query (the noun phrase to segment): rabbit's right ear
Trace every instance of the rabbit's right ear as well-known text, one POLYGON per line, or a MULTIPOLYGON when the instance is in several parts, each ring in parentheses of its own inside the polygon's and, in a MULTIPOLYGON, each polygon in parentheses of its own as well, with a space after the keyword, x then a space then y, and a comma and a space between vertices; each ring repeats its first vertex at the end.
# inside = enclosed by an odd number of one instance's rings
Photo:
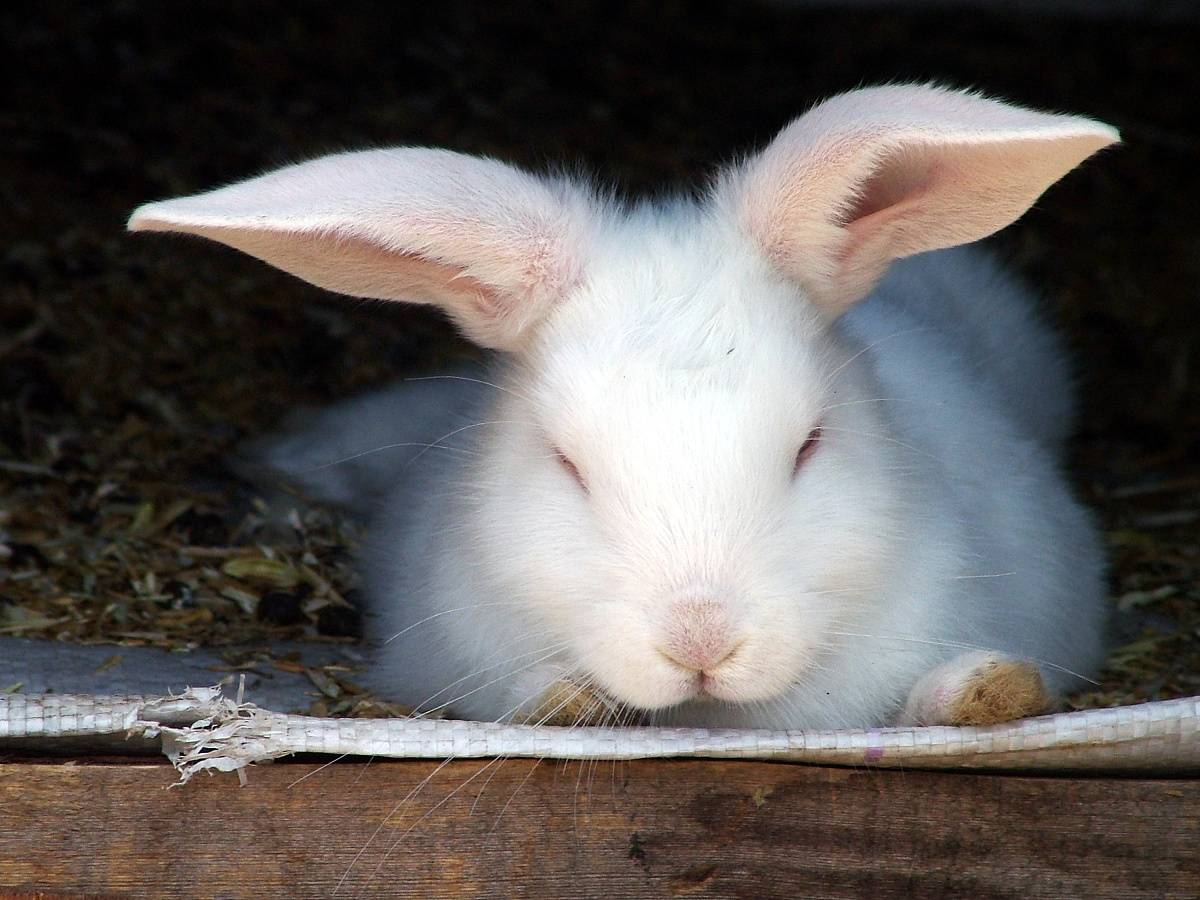
POLYGON ((187 232, 225 243, 324 288, 357 297, 429 303, 444 309, 473 341, 487 347, 515 351, 553 302, 581 278, 595 200, 572 183, 539 178, 494 160, 434 149, 403 148, 339 154, 286 168, 208 193, 143 205, 129 219, 130 230, 187 232))
POLYGON ((854 91, 829 99, 795 121, 759 154, 725 175, 716 188, 716 199, 772 263, 803 286, 816 306, 833 318, 865 295, 894 259, 978 240, 1017 220, 1049 186, 1089 156, 1119 139, 1115 129, 1085 118, 1035 112, 961 92, 923 86, 890 86, 854 91))

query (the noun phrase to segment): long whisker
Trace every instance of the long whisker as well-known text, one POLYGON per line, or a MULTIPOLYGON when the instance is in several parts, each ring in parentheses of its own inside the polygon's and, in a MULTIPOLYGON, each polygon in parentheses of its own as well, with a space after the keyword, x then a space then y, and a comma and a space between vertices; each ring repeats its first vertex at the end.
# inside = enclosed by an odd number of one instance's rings
MULTIPOLYGON (((543 725, 552 720, 558 713, 567 708, 578 698, 590 690, 590 686, 587 682, 577 683, 570 680, 577 669, 564 674, 559 683, 565 681, 573 685, 574 689, 569 695, 562 699, 552 708, 542 713, 537 721, 529 724, 538 725, 543 725)), ((536 697, 531 697, 506 713, 506 717, 515 713, 527 700, 536 700, 536 697)), ((579 724, 576 723, 570 727, 575 727, 579 724)))
POLYGON ((403 636, 414 629, 430 622, 440 617, 448 614, 468 611, 476 609, 511 606, 519 605, 514 601, 498 601, 487 603, 476 603, 441 611, 411 624, 382 641, 385 645, 403 636))
POLYGON ((489 766, 491 762, 497 763, 481 786, 474 800, 468 813, 468 818, 473 817, 479 802, 491 781, 499 771, 504 762, 509 758, 506 757, 497 757, 496 759, 489 762, 489 766))
POLYGON ((299 783, 346 758, 350 754, 344 753, 338 755, 317 767, 288 784, 288 790, 294 787, 299 783))
POLYGON ((901 403, 910 402, 903 398, 897 398, 884 397, 880 398, 872 398, 847 401, 835 404, 830 404, 822 406, 822 411, 825 412, 855 405, 879 403, 901 403))
POLYGON ((518 420, 496 420, 471 423, 454 430, 442 436, 422 449, 405 465, 405 471, 427 452, 432 449, 445 449, 452 450, 456 449, 461 452, 473 455, 479 455, 472 451, 466 451, 459 448, 450 447, 442 443, 465 431, 472 429, 489 425, 496 425, 513 424, 518 420))
MULTIPOLYGON (((495 763, 500 762, 499 758, 487 763, 426 811, 402 832, 397 837, 371 872, 367 877, 364 887, 376 876, 387 861, 407 836, 418 826, 465 788, 495 763)), ((444 766, 439 766, 430 777, 436 774, 444 766)), ((422 781, 422 786, 427 783, 429 779, 422 781)), ((445 762, 453 761, 453 757, 445 762)))
POLYGON ((480 384, 511 395, 526 402, 533 403, 532 398, 502 385, 483 379, 467 376, 447 374, 436 374, 424 376, 415 376, 404 379, 405 381, 452 380, 480 384))
POLYGON ((827 376, 826 381, 830 381, 845 368, 861 356, 867 353, 883 342, 899 337, 931 331, 931 327, 923 326, 892 333, 884 336, 865 346, 842 363, 827 376))
MULTIPOLYGON (((832 631, 828 633, 839 636, 871 638, 877 640, 902 642, 928 646, 945 647, 953 649, 976 652, 993 652, 994 648, 957 641, 937 639, 919 638, 914 636, 898 634, 884 635, 846 631, 832 631)), ((1028 661, 1063 673, 1091 684, 1099 684, 1099 682, 1064 666, 1037 658, 1028 658, 1028 661)))
POLYGON ((355 856, 335 886, 333 892, 334 896, 339 892, 356 865, 385 827, 389 821, 439 773, 453 761, 455 757, 449 757, 442 761, 403 798, 392 809, 382 820, 370 837, 355 856))
MULTIPOLYGON (((518 659, 537 653, 544 653, 544 655, 517 669, 507 672, 500 676, 475 687, 451 699, 429 708, 421 710, 414 718, 421 718, 445 709, 453 704, 490 686, 512 677, 540 663, 552 658, 557 654, 561 652, 564 647, 569 646, 569 642, 565 642, 545 652, 545 648, 502 661, 456 681, 450 687, 467 680, 477 674, 518 659)), ((439 693, 444 692, 447 688, 443 688, 439 693)), ((429 698, 426 703, 434 698, 429 698)))
POLYGON ((930 452, 886 434, 852 430, 837 426, 825 426, 825 430, 870 437, 896 444, 918 454, 934 460, 940 463, 941 459, 930 452))
POLYGON ((500 811, 489 832, 489 835, 495 832, 508 808, 517 795, 525 786, 543 760, 541 759, 534 759, 526 776, 513 792, 500 811))
POLYGON ((425 452, 431 449, 442 449, 465 454, 478 455, 472 450, 447 445, 442 443, 465 431, 476 428, 492 425, 521 424, 521 420, 494 420, 490 421, 473 422, 456 429, 431 442, 413 441, 393 443, 379 446, 311 467, 302 473, 305 474, 347 463, 379 452, 406 447, 418 447, 422 450, 406 465, 410 465, 425 452))

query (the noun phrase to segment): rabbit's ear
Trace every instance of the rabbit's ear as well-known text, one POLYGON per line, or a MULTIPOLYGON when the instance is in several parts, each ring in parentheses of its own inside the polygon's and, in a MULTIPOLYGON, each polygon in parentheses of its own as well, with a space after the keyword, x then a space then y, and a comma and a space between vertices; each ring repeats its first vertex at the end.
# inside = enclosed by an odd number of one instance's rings
POLYGON ((434 149, 404 148, 334 155, 290 167, 204 194, 148 204, 135 211, 128 224, 131 230, 188 232, 225 243, 322 287, 356 297, 429 303, 443 308, 474 342, 497 349, 516 350, 552 303, 581 278, 593 201, 569 182, 544 180, 496 161, 434 149))
POLYGON ((780 269, 800 283, 824 312, 835 317, 867 293, 896 258, 982 239, 1017 219, 1053 183, 1093 153, 1120 139, 1114 128, 1083 118, 1034 112, 960 92, 920 86, 893 86, 860 90, 832 98, 791 123, 766 149, 723 177, 714 190, 717 201, 780 269))

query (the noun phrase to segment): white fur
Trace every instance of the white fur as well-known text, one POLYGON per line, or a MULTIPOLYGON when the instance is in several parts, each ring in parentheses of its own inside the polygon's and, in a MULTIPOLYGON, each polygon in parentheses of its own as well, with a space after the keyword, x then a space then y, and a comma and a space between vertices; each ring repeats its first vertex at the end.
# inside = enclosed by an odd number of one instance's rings
POLYGON ((965 650, 989 650, 1037 663, 1054 690, 1093 672, 1103 656, 1102 556, 1091 519, 1071 497, 1059 468, 1072 407, 1068 369, 1054 339, 1036 320, 1025 292, 977 250, 922 252, 985 236, 1018 216, 1046 186, 1116 134, 1088 120, 1033 113, 963 94, 918 87, 863 90, 838 97, 792 124, 765 152, 721 176, 708 200, 612 209, 569 182, 542 182, 497 163, 432 151, 387 151, 331 157, 198 197, 150 205, 135 213, 130 227, 190 231, 225 241, 338 290, 441 304, 482 344, 509 351, 488 367, 408 384, 334 409, 255 451, 259 462, 311 492, 370 514, 373 534, 363 560, 382 646, 372 680, 396 699, 492 720, 526 713, 549 686, 564 679, 584 683, 665 723, 803 728, 881 724, 893 718, 920 677, 965 650), (796 452, 819 424, 821 440, 793 476, 796 452), (334 186, 345 169, 348 199, 334 186))

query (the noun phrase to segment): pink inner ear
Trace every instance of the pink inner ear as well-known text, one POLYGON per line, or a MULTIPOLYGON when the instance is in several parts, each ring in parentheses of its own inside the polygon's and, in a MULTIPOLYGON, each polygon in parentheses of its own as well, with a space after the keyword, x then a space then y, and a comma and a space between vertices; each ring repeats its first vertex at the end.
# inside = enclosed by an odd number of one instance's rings
MULTIPOLYGON (((865 181, 854 203, 839 221, 848 239, 833 252, 837 273, 826 288, 825 303, 837 314, 869 291, 893 259, 982 239, 1020 216, 1069 165, 1060 161, 1061 148, 1045 141, 1011 139, 1006 141, 949 142, 911 146, 892 154, 865 181)), ((1070 163, 1087 154, 1080 152, 1070 163)))
MULTIPOLYGON (((394 251, 362 238, 331 233, 279 234, 280 242, 287 245, 286 259, 282 249, 273 246, 270 258, 277 266, 333 291, 363 298, 389 300, 399 296, 415 301, 440 302, 452 316, 471 319, 475 314, 494 316, 503 312, 496 291, 456 266, 439 263, 414 253, 394 251)), ((243 245, 241 249, 254 253, 243 245)))
MULTIPOLYGON (((390 300, 397 297, 441 306, 472 340, 488 346, 505 346, 508 337, 502 332, 507 311, 496 290, 456 266, 439 263, 412 253, 392 251, 362 238, 329 234, 290 234, 278 236, 288 244, 286 259, 278 248, 273 248, 269 259, 276 265, 313 283, 337 292, 370 299, 390 300)), ((240 249, 259 255, 243 244, 240 249)))
POLYGON ((890 157, 862 184, 852 205, 838 219, 848 239, 832 251, 837 274, 833 280, 842 296, 831 294, 827 299, 833 311, 840 311, 870 289, 894 258, 923 249, 930 236, 928 219, 938 217, 943 207, 952 206, 941 194, 953 196, 955 177, 951 166, 939 160, 933 148, 902 151, 890 157))
MULTIPOLYGON (((502 300, 494 289, 456 266, 439 263, 414 254, 390 250, 370 240, 331 232, 307 232, 216 226, 182 226, 168 223, 162 230, 185 231, 219 241, 261 259, 321 287, 355 297, 388 300, 398 297, 442 306, 470 338, 484 345, 503 347, 510 343, 502 300)), ((143 230, 161 230, 151 219, 139 223, 143 230)))
POLYGON ((835 318, 869 291, 893 259, 979 240, 1016 220, 1047 187, 1091 154, 1119 139, 1114 129, 1082 118, 1038 113, 962 93, 927 87, 884 87, 856 91, 829 100, 792 123, 761 154, 722 182, 718 197, 733 200, 736 217, 772 263, 804 287, 813 304, 835 318))
POLYGON ((941 175, 942 166, 936 161, 927 161, 923 166, 916 160, 903 161, 899 158, 885 162, 861 187, 856 201, 841 223, 852 232, 860 222, 889 207, 896 206, 906 199, 925 192, 941 175))

